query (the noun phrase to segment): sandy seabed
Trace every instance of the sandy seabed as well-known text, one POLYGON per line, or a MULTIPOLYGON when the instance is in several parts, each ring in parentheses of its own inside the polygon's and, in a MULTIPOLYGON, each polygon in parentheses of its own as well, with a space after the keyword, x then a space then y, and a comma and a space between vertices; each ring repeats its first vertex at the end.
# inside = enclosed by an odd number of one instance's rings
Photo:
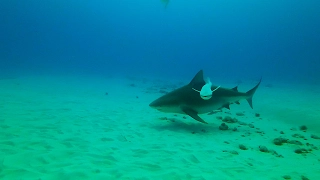
MULTIPOLYGON (((0 179, 35 179, 39 180, 56 179, 66 180, 71 179, 137 179, 142 180, 153 179, 212 179, 219 180, 282 179, 286 178, 320 180, 320 139, 310 137, 320 137, 320 86, 305 84, 285 84, 274 82, 263 82, 253 98, 254 110, 243 100, 240 105, 231 105, 231 110, 224 110, 211 115, 199 115, 210 124, 202 124, 185 115, 162 113, 150 108, 148 104, 164 93, 187 83, 172 80, 166 81, 153 79, 131 78, 53 76, 30 76, 11 79, 0 79, 0 179), (227 116, 236 118, 237 122, 227 123, 229 130, 219 130, 219 126, 227 116), (289 140, 281 146, 274 144, 273 140, 280 137, 289 140), (304 124, 308 129, 304 132, 298 128, 304 124), (262 145, 267 148, 269 152, 260 152, 262 145), (299 154, 294 151, 298 149, 306 150, 299 154), (247 150, 240 149, 238 145, 243 145, 247 150)), ((239 87, 239 91, 246 91, 252 88, 256 82, 244 81, 239 87)), ((236 83, 227 83, 222 86, 232 88, 236 83)))

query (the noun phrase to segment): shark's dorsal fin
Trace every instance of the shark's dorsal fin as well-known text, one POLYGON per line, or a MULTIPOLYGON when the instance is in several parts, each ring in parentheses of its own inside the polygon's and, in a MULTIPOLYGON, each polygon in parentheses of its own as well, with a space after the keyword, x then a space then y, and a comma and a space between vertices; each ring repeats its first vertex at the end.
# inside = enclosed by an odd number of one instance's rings
POLYGON ((203 75, 203 70, 200 70, 194 77, 188 85, 190 87, 194 90, 200 93, 200 92, 202 88, 206 83, 204 80, 203 75))
POLYGON ((238 86, 234 86, 236 87, 232 88, 232 90, 238 92, 238 86))
POLYGON ((195 88, 199 86, 200 87, 200 91, 201 89, 206 83, 204 80, 203 75, 203 70, 200 70, 194 77, 189 84, 190 85, 194 88, 197 89, 199 88, 195 88))

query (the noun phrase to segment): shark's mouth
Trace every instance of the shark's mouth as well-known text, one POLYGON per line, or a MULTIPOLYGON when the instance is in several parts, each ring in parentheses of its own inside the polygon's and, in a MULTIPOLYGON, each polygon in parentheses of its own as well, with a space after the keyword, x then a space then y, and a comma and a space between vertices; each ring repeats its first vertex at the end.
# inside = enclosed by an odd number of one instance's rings
POLYGON ((201 96, 201 98, 205 99, 203 98, 208 99, 209 99, 213 96, 212 95, 209 95, 205 96, 201 96))

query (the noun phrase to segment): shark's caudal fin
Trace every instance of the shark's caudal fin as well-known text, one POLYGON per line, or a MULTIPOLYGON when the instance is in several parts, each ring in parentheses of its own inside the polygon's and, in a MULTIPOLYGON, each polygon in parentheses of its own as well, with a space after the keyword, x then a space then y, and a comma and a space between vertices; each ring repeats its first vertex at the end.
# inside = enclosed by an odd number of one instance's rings
POLYGON ((260 79, 259 83, 253 88, 250 90, 246 92, 248 98, 246 99, 248 102, 251 108, 253 108, 252 102, 252 98, 255 92, 259 86, 261 82, 262 79, 260 79))

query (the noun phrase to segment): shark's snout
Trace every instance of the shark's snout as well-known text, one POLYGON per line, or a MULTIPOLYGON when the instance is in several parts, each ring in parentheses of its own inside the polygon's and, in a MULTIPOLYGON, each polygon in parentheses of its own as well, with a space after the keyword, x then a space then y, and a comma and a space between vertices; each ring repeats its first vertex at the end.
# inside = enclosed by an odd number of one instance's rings
POLYGON ((148 105, 152 108, 156 107, 155 106, 153 102, 152 102, 148 105))
POLYGON ((159 107, 158 103, 155 101, 152 102, 148 105, 152 108, 158 109, 159 107))
POLYGON ((161 101, 159 101, 158 99, 154 101, 149 104, 150 107, 157 110, 161 111, 163 103, 162 105, 161 101))

